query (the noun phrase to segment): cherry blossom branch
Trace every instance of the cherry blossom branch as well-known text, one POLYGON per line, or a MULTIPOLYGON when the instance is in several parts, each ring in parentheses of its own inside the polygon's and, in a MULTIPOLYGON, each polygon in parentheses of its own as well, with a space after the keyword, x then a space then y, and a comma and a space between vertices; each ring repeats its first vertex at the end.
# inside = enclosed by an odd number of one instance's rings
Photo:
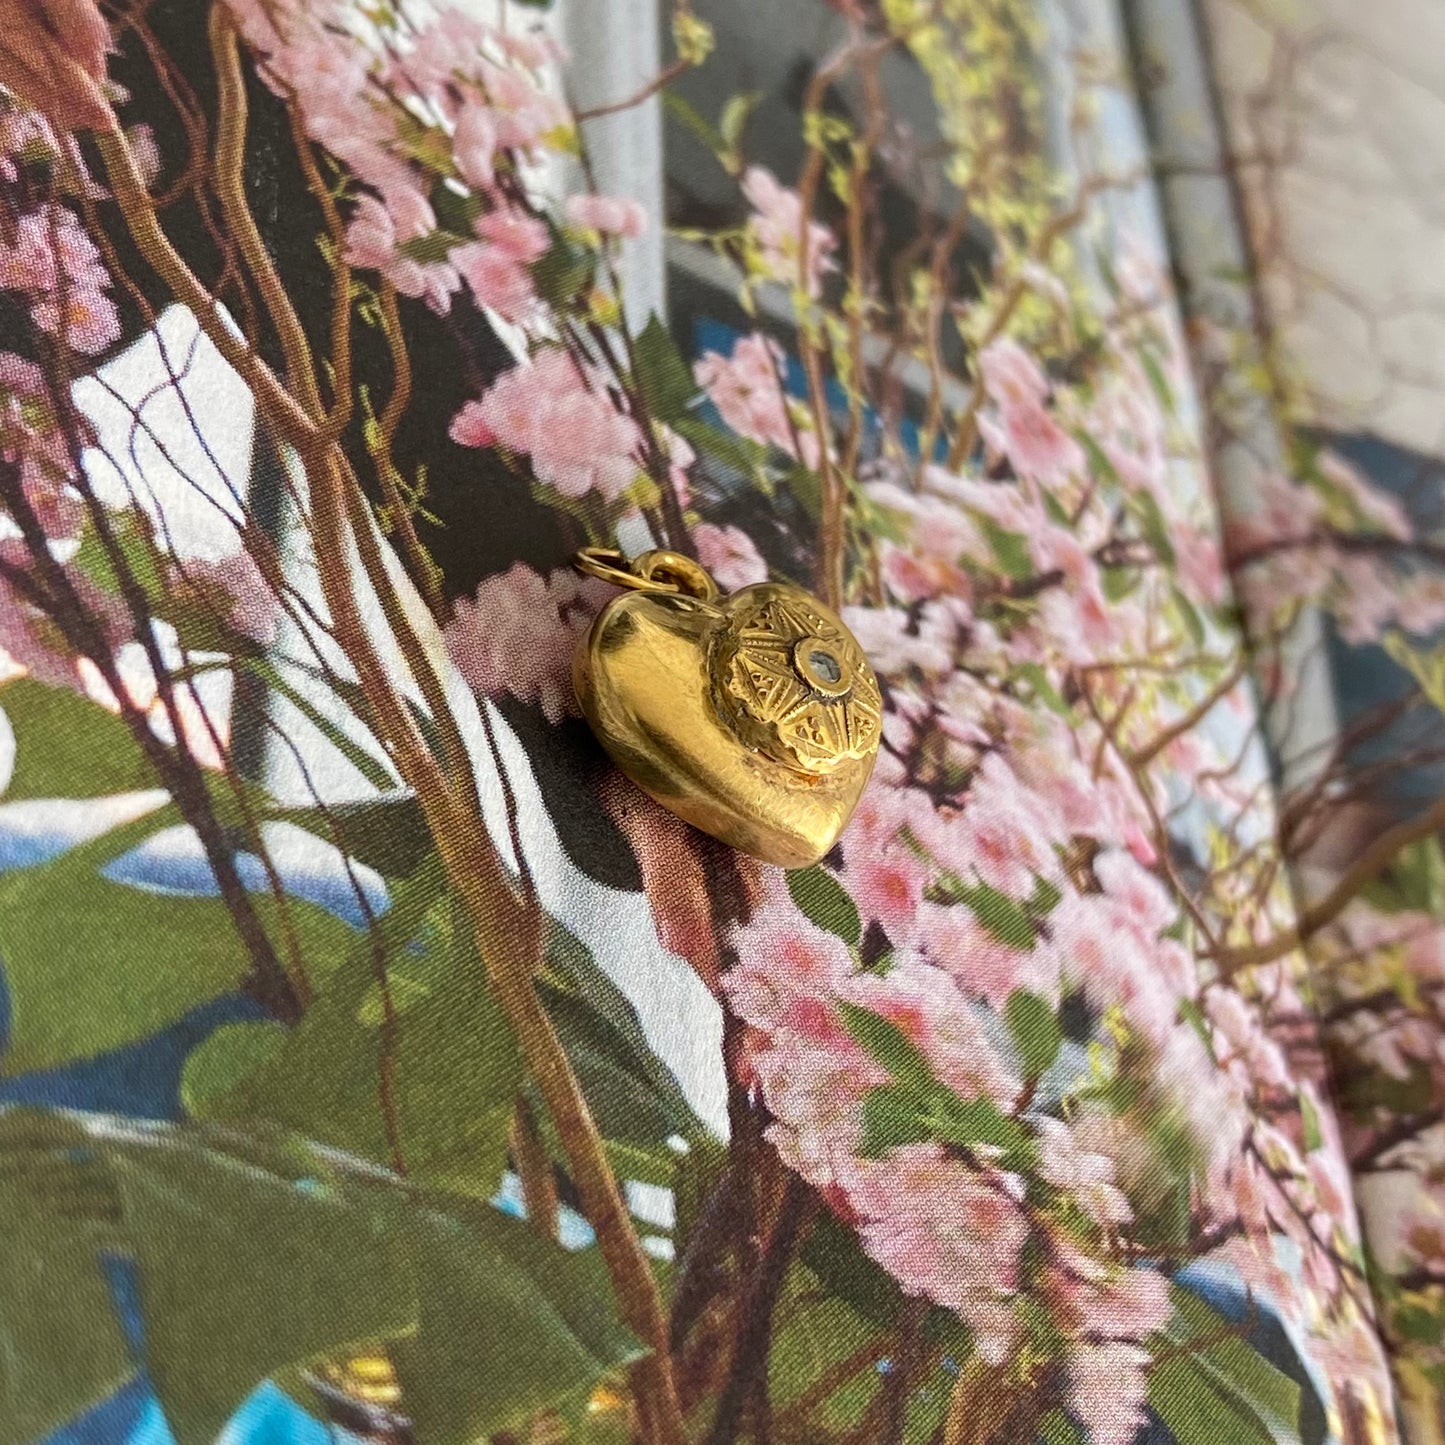
POLYGON ((680 55, 654 77, 630 95, 622 99, 575 112, 574 119, 582 123, 627 111, 643 104, 693 67, 692 59, 680 55))
POLYGON ((1193 731, 1217 705, 1232 693, 1247 673, 1249 658, 1241 651, 1239 658, 1225 679, 1208 692, 1196 705, 1132 755, 1132 765, 1142 769, 1146 768, 1174 742, 1193 731))
POLYGON ((1208 955, 1225 975, 1272 962, 1289 954, 1337 919, 1367 885, 1386 871, 1402 851, 1445 830, 1445 797, 1440 798, 1422 814, 1391 827, 1374 840, 1320 901, 1302 910, 1295 926, 1255 946, 1212 950, 1208 955))
MULTIPOLYGON (((1030 245, 1028 259, 1036 265, 1046 265, 1054 247, 1064 236, 1087 218, 1091 204, 1099 194, 1112 189, 1127 189, 1146 177, 1147 171, 1138 169, 1118 175, 1103 173, 1087 177, 1078 187, 1073 204, 1068 209, 1057 212, 1042 226, 1030 245)), ((973 451, 978 439, 978 416, 983 404, 985 394, 981 380, 975 382, 969 400, 957 421, 947 460, 948 469, 956 470, 962 466, 973 451)), ((1003 334, 1030 289, 1026 268, 1021 267, 1008 285, 978 343, 979 352, 1003 334)))

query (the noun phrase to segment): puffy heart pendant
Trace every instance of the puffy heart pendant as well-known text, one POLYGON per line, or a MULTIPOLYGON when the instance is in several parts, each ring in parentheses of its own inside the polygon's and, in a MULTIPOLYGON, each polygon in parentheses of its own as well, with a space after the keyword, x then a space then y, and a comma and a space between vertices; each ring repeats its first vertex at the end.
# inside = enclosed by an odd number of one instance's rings
POLYGON ((882 702, 877 680, 856 640, 836 614, 801 588, 762 582, 721 598, 710 576, 693 560, 672 552, 648 552, 628 564, 619 553, 589 548, 577 557, 578 568, 629 590, 606 605, 574 655, 574 683, 585 717, 614 762, 643 790, 690 824, 761 860, 793 869, 815 863, 832 848, 851 816, 872 771, 881 735, 882 702))

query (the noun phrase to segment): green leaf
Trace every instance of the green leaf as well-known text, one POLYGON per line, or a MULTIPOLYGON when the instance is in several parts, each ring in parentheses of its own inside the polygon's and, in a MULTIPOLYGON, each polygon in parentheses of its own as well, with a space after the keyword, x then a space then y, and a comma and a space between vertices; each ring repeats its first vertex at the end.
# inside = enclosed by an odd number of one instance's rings
POLYGON ((819 866, 789 871, 786 876, 789 891, 795 904, 813 924, 841 938, 850 948, 859 945, 863 933, 858 907, 836 877, 819 866))
POLYGON ((1029 579, 1035 572, 1026 537, 1022 534, 1006 530, 991 520, 983 518, 980 524, 984 535, 1003 574, 1014 580, 1029 579))
POLYGON ((29 1218, 69 1232, 63 1270, 95 1265, 98 1248, 129 1253, 137 1262, 147 1367, 179 1445, 210 1445, 237 1405, 266 1377, 292 1379, 308 1362, 383 1347, 396 1363, 406 1409, 426 1445, 467 1445, 546 1408, 563 1405, 643 1352, 623 1325, 596 1249, 572 1254, 480 1201, 441 1193, 275 1131, 234 1132, 25 1110, 0 1110, 0 1202, 7 1226, 0 1239, 0 1341, 14 1341, 11 1319, 25 1323, 26 1354, 0 1354, 0 1389, 24 1392, 0 1417, 2 1445, 29 1445, 33 1437, 6 1433, 19 1424, 67 1418, 113 1389, 131 1368, 122 1347, 92 1355, 94 1343, 65 1311, 68 1298, 88 1308, 91 1322, 115 1319, 78 1273, 51 1273, 58 1301, 32 1298, 49 1265, 15 1221, 29 1218), (12 1235, 30 1276, 17 1282, 5 1267, 12 1235), (65 1350, 31 1348, 39 1329, 65 1350), (73 1339, 57 1333, 66 1322, 77 1325, 73 1339))
POLYGON ((700 390, 665 324, 654 313, 633 343, 636 379, 649 413, 653 419, 670 425, 686 416, 690 405, 700 390))
POLYGON ((618 1320, 608 1278, 595 1251, 570 1256, 525 1226, 479 1204, 471 1210, 458 1202, 459 1222, 427 1212, 410 1229, 420 1305, 417 1333, 392 1347, 407 1411, 426 1445, 471 1445, 520 1422, 646 1353, 618 1320))
POLYGON ((1062 1408, 1055 1408, 1047 1413, 1039 1423, 1038 1438, 1042 1445, 1086 1445, 1086 1436, 1062 1408))
MULTIPOLYGON (((878 1360, 890 1354, 890 1340, 872 1320, 860 1314, 844 1299, 826 1292, 808 1266, 795 1265, 785 1282, 767 1366, 769 1394, 780 1413, 786 1412, 791 1427, 801 1403, 815 1392, 811 1387, 831 1376, 842 1362, 873 1346, 878 1360)), ((812 1442, 865 1438, 858 1433, 884 1378, 873 1363, 865 1361, 809 1407, 793 1439, 812 1442)))
POLYGON ((830 1295, 843 1299, 860 1315, 885 1330, 895 1322, 903 1302, 902 1290, 894 1277, 865 1253, 856 1233, 828 1209, 817 1212, 800 1248, 799 1257, 813 1272, 830 1295))
MULTIPOLYGON (((67 852, 50 862, 0 875, 0 946, 12 1007, 11 1033, 2 1072, 17 1074, 94 1056, 152 1034, 202 1003, 239 987, 251 964, 223 900, 213 897, 166 896, 160 928, 156 894, 101 877, 99 869, 177 818, 168 807, 67 852)), ((313 982, 324 978, 355 936, 348 926, 314 905, 291 899, 287 908, 313 982)), ((252 894, 252 904, 271 938, 280 938, 275 899, 252 894)))
POLYGON ((187 1056, 182 1070, 179 1093, 182 1106, 192 1117, 205 1118, 213 1102, 221 1099, 273 1058, 284 1045, 288 1031, 283 1025, 267 1020, 223 1024, 187 1056))
POLYGON ((1062 1042, 1062 1035, 1055 1010, 1041 996, 1020 988, 1012 993, 1007 1002, 1005 1016, 1027 1079, 1036 1079, 1049 1069, 1056 1058, 1062 1042))
POLYGON ((1281 1445, 1290 1437, 1277 1435, 1251 1410, 1229 1390, 1222 1388, 1199 1360, 1186 1356, 1162 1359, 1149 1373, 1148 1402, 1172 1433, 1179 1445, 1257 1445, 1281 1445))
POLYGON ((1172 567, 1176 560, 1176 554, 1166 521, 1156 498, 1149 491, 1140 491, 1135 493, 1131 500, 1134 507, 1138 511, 1142 534, 1157 558, 1167 567, 1172 567))
POLYGON ((398 243, 397 253, 409 259, 424 264, 444 262, 455 247, 467 244, 467 237, 440 228, 398 243))
POLYGON ((1320 1118, 1317 1108, 1307 1093, 1301 1090, 1298 1095, 1303 1127, 1303 1140, 1306 1152, 1313 1152, 1322 1148, 1325 1142, 1320 1118))
POLYGON ((814 470, 801 463, 796 463, 788 468, 782 484, 788 494, 797 501, 809 518, 816 522, 821 517, 822 507, 821 479, 814 470))
POLYGON ((1031 916, 1037 918, 1044 917, 1056 907, 1063 898, 1062 890, 1049 879, 1038 876, 1033 894, 1027 902, 1027 911, 1031 916))
POLYGON ((1373 906, 1389 913, 1409 909, 1437 914, 1445 913, 1445 854, 1438 839, 1431 837, 1406 848, 1396 855, 1385 875, 1367 886, 1364 895, 1373 906))
POLYGON ((408 1167, 419 1178, 430 1180, 434 1164, 452 1187, 466 1187, 456 1159, 464 1154, 470 1186, 487 1198, 496 1190, 505 1162, 506 1136, 523 1077, 516 1041, 489 989, 468 928, 457 919, 435 864, 393 890, 393 902, 375 935, 354 938, 343 963, 281 1045, 230 1091, 204 1099, 204 1115, 213 1119, 270 1121, 381 1164, 392 1164, 394 1153, 383 1097, 389 1098, 395 1132, 408 1167), (387 987, 382 987, 377 972, 384 967, 387 987))
POLYGON ((1161 408, 1166 415, 1172 415, 1174 408, 1174 401, 1172 389, 1162 369, 1159 359, 1149 347, 1139 347, 1135 353, 1144 369, 1161 408))
POLYGON ((1161 1358, 1149 1374, 1149 1402, 1183 1445, 1212 1445, 1225 1440, 1242 1445, 1299 1445, 1300 1388, 1229 1327, 1225 1317, 1177 1283, 1169 1288, 1175 1314, 1160 1340, 1161 1358))
POLYGON ((1072 709, 1051 682, 1044 668, 1038 662, 1025 662, 1014 669, 1015 676, 1023 679, 1030 685, 1035 699, 1060 716, 1071 716, 1072 709))
POLYGON ((1012 1160, 1024 1157, 1032 1151, 1032 1138, 1021 1123, 1003 1114, 991 1100, 981 1097, 965 1101, 935 1077, 926 1058, 893 1022, 847 1001, 837 1004, 843 1023, 855 1040, 893 1077, 894 1084, 873 1090, 865 1100, 865 1151, 873 1154, 904 1143, 930 1139, 963 1146, 986 1145, 1003 1150, 1012 1160))
POLYGON ((926 1089, 934 1084, 935 1078, 926 1058, 896 1024, 866 1008, 840 1000, 837 1005, 841 1019, 851 1036, 899 1083, 926 1089))
POLYGON ((539 293, 552 309, 564 310, 570 306, 593 274, 594 259, 590 252, 575 246, 559 235, 548 250, 528 268, 539 293))
POLYGON ((1126 599, 1137 590, 1141 580, 1141 575, 1137 569, 1129 566, 1106 566, 1100 569, 1100 575, 1102 590, 1107 601, 1116 605, 1126 599))
POLYGON ((763 96, 761 91, 744 91, 731 96, 724 105, 719 122, 720 135, 727 149, 733 153, 737 150, 744 128, 763 96))
POLYGON ((670 1175, 673 1156, 667 1142, 674 1134, 693 1141, 706 1133, 675 1078, 648 1043, 635 1007, 597 964, 588 948, 559 922, 551 920, 545 945, 545 966, 537 981, 538 991, 559 1034, 603 1134, 609 1142, 635 1146, 654 1153, 670 1175))
POLYGON ((8 718, 16 738, 15 770, 4 795, 6 801, 39 798, 92 798, 157 787, 157 780, 125 724, 112 712, 66 688, 51 687, 22 676, 0 686, 0 708, 8 718))
POLYGON ((695 107, 677 92, 670 88, 662 91, 662 102, 669 115, 697 138, 711 152, 716 155, 727 149, 727 143, 717 128, 697 111, 695 107))
POLYGON ((1389 1318, 1393 1332, 1401 1338, 1424 1344, 1437 1345, 1445 1334, 1445 1324, 1439 1312, 1413 1303, 1396 1308, 1389 1318))
POLYGON ((381 797, 320 807, 270 808, 265 813, 267 820, 291 822, 343 849, 351 858, 372 868, 387 879, 402 880, 416 874, 435 849, 415 794, 390 792, 381 797))
POLYGON ((324 1174, 298 1181, 178 1140, 130 1145, 111 1143, 106 1148, 124 1204, 128 1238, 138 1263, 148 1371, 179 1445, 212 1445, 223 1425, 261 1380, 287 1365, 406 1332, 418 1318, 415 1288, 397 1230, 400 1200, 379 1198, 364 1205, 333 1186, 324 1174))
POLYGON ((673 428, 700 453, 719 461, 745 478, 752 478, 767 459, 767 449, 758 443, 692 417, 677 421, 673 428))
POLYGON ((68 1156, 79 1134, 65 1119, 11 1115, 0 1137, 0 1349, 0 1445, 32 1445, 120 1387, 136 1372, 100 1265, 99 1252, 109 1240, 106 1196, 86 1178, 78 1179, 68 1156))
POLYGON ((973 912, 986 929, 1001 941, 1021 950, 1032 950, 1036 941, 1036 929, 1025 908, 990 884, 982 883, 975 886, 963 886, 959 893, 960 898, 973 912))
POLYGON ((864 1099, 863 1132, 859 1147, 861 1158, 881 1159, 893 1149, 934 1139, 935 1120, 925 1115, 918 1092, 902 1085, 894 1084, 872 1090, 864 1099))
MULTIPOLYGON (((139 585, 151 603, 163 608, 168 591, 160 569, 161 552, 150 532, 151 525, 137 508, 115 517, 110 529, 121 564, 128 577, 139 585)), ((99 588, 112 597, 119 598, 123 595, 122 583, 110 550, 95 529, 87 528, 74 559, 74 565, 99 588)))
POLYGON ((1179 587, 1175 586, 1172 590, 1174 605, 1195 647, 1203 647, 1206 640, 1206 631, 1204 622, 1197 608, 1179 587))

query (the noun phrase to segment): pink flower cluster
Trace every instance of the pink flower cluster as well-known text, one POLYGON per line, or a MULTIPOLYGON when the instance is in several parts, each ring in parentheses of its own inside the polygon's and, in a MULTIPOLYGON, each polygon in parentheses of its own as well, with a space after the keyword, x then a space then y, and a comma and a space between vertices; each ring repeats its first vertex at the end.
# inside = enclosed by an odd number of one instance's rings
POLYGON ((1319 606, 1334 617, 1344 640, 1355 645, 1379 641, 1390 628, 1425 637, 1445 626, 1445 570, 1420 564, 1412 548, 1413 529, 1400 500, 1375 488, 1341 458, 1325 452, 1316 460, 1309 483, 1276 472, 1263 477, 1251 512, 1231 524, 1228 543, 1240 569, 1239 586, 1252 624, 1261 636, 1269 636, 1276 625, 1304 606, 1319 606))
POLYGON ((733 591, 766 580, 767 566, 750 537, 738 527, 700 523, 691 530, 698 559, 726 591, 733 591))
POLYGON ((980 366, 983 388, 995 411, 980 414, 980 430, 991 447, 1008 459, 1019 477, 1038 482, 1056 481, 1083 470, 1084 458, 1079 444, 1061 427, 1048 406, 1049 382, 1036 361, 1018 343, 1005 338, 992 343, 981 355, 980 366))
POLYGON ((459 599, 444 634, 449 654, 466 682, 481 696, 509 695, 538 707, 553 724, 577 710, 571 679, 572 656, 577 642, 611 591, 603 583, 581 578, 570 569, 559 569, 545 577, 518 561, 507 572, 484 579, 471 599, 459 599))
POLYGON ((820 442, 810 417, 803 408, 791 406, 783 388, 784 355, 779 344, 758 332, 739 338, 728 357, 709 350, 695 363, 694 372, 698 385, 704 389, 726 423, 738 435, 765 446, 771 446, 815 468, 820 458, 820 442))
MULTIPOLYGON (((1182 1188, 1194 1213, 1189 1227, 1290 1313, 1344 1288, 1335 1259, 1358 1231, 1329 1106, 1270 1031, 1272 1011, 1308 1010, 1289 962, 1221 982, 1201 975, 1186 944, 1195 922, 1181 911, 1164 822, 1186 806, 1212 809, 1264 834, 1254 781, 1232 777, 1247 695, 1221 699, 1222 726, 1166 735, 1202 690, 1189 675, 1142 693, 1128 660, 1188 657, 1200 645, 1172 587, 1201 609, 1226 597, 1221 551, 1209 517, 1192 512, 1169 476, 1164 420, 1151 389, 1127 360, 1085 394, 1054 386, 1021 346, 997 341, 982 357, 983 432, 998 481, 931 466, 895 471, 881 463, 863 489, 878 535, 875 599, 845 612, 888 688, 883 754, 843 844, 837 878, 856 905, 881 962, 809 921, 779 886, 731 941, 739 962, 722 983, 730 1005, 750 1027, 746 1064, 773 1121, 770 1138, 907 1290, 958 1312, 985 1359, 1003 1360, 1024 1346, 1031 1310, 1042 1303, 1061 1346, 1070 1407, 1103 1445, 1132 1441, 1143 1416, 1152 1336, 1172 1313, 1164 1276, 1139 1264, 1127 1241, 1156 1213, 1161 1188, 1182 1188), (964 1148, 926 1088, 911 1124, 898 1096, 924 1087, 914 1073, 894 1074, 858 1019, 891 1024, 968 1119, 997 1121, 964 1148), (1064 1040, 1042 1077, 1029 1077, 1015 1016, 1045 1012, 1062 1034, 1066 1015, 1087 1020, 1086 1035, 1064 1040), (1088 435, 1108 463, 1107 476, 1091 475, 1075 432, 1088 435), (1283 1237, 1297 1246, 1293 1272, 1258 1242, 1283 1237)), ((705 356, 697 372, 727 422, 741 434, 781 447, 786 419, 769 345, 758 336, 728 358, 705 356)), ((1222 884, 1219 925, 1277 931, 1271 902, 1235 900, 1222 884)))
POLYGON ((753 209, 746 232, 756 255, 756 266, 764 278, 801 289, 810 297, 818 297, 825 274, 832 269, 836 241, 829 228, 815 221, 805 220, 802 199, 796 191, 781 184, 770 170, 756 165, 748 167, 742 179, 743 194, 753 209))
MULTIPOLYGON (((1082 988, 1104 1008, 1124 1009, 1145 1074, 1210 1076, 1209 1057, 1194 1034, 1172 1027, 1186 977, 1179 959, 1150 935, 1169 915, 1132 864, 1118 866, 1121 893, 1070 897, 1057 908, 1055 936, 1028 950, 993 937, 967 905, 920 902, 919 874, 937 881, 955 868, 977 881, 998 862, 997 840, 1032 851, 1047 875, 1060 876, 1055 861, 1042 858, 1023 799, 997 796, 1011 785, 996 776, 974 827, 948 839, 926 799, 900 790, 878 795, 845 844, 845 880, 867 915, 886 914, 897 935, 886 969, 866 970, 840 939, 801 918, 784 891, 776 891, 732 941, 740 963, 723 979, 729 1004, 752 1028, 747 1062, 775 1121, 769 1135, 780 1151, 858 1231, 864 1248, 911 1292, 955 1311, 970 1326, 981 1358, 998 1364, 1020 1350, 1026 1337, 1025 1298, 1044 1301, 1066 1345, 1070 1403, 1094 1426, 1094 1440, 1124 1445, 1138 1428, 1144 1395, 1145 1338, 1168 1322, 1166 1281, 1150 1269, 1120 1267, 1090 1243, 1132 1223, 1131 1191, 1144 1200, 1160 1165, 1149 1158, 1144 1110, 1120 1119, 1080 1100, 1064 1118, 1033 1102, 1050 1091, 1028 1086, 1001 1021, 1002 1005, 1020 992, 1056 1005, 1065 991, 1082 988), (880 1151, 864 1147, 869 1109, 898 1083, 850 1027, 850 1008, 899 1029, 956 1101, 985 1102, 1029 1141, 1023 1159, 996 1145, 903 1140, 880 1151), (1100 1381, 1113 1378, 1113 1401, 1098 1413, 1100 1381), (928 855, 946 841, 949 867, 928 855), (1069 1219, 1091 1221, 1083 1236, 1069 1219)), ((1200 1149, 1218 1149, 1223 1124, 1218 1093, 1205 1089, 1191 1117, 1200 1149)))
POLYGON ((580 365, 565 350, 546 346, 527 364, 508 370, 479 397, 466 403, 451 424, 450 435, 459 445, 474 447, 500 446, 513 455, 529 457, 535 478, 556 488, 563 497, 577 499, 594 490, 607 501, 614 501, 639 475, 643 436, 637 424, 620 409, 600 371, 580 365))
POLYGON ((0 236, 0 289, 23 295, 36 326, 75 350, 91 356, 102 351, 120 336, 119 316, 109 294, 112 282, 97 250, 78 218, 66 207, 52 201, 19 216, 12 236, 0 236))
MULTIPOLYGON (((544 71, 559 55, 553 43, 538 34, 515 34, 447 9, 414 28, 384 22, 368 31, 354 25, 354 14, 335 0, 314 4, 227 0, 248 42, 263 60, 263 73, 279 94, 296 98, 309 136, 344 164, 361 185, 346 235, 346 259, 357 267, 381 272, 402 292, 444 313, 464 283, 478 302, 514 325, 538 320, 540 305, 531 268, 547 251, 552 237, 518 183, 524 163, 566 144, 572 118, 545 81, 544 71), (439 193, 447 193, 457 216, 473 215, 462 233, 443 227, 432 205, 439 193)), ((573 197, 566 210, 573 225, 607 236, 636 236, 646 218, 634 202, 602 196, 573 197)))

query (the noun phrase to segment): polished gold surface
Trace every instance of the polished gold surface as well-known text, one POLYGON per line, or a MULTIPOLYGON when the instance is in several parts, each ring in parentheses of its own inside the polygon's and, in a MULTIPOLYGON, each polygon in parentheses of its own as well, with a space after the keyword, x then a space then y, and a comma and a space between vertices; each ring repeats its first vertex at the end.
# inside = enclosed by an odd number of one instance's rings
POLYGON ((807 592, 786 584, 763 582, 721 599, 708 573, 679 553, 649 552, 628 563, 616 552, 590 548, 576 559, 580 569, 627 589, 604 608, 576 653, 573 680, 586 718, 619 768, 650 795, 693 825, 766 862, 796 868, 816 862, 830 850, 847 824, 871 773, 880 739, 882 706, 878 683, 862 651, 842 620, 807 592))

